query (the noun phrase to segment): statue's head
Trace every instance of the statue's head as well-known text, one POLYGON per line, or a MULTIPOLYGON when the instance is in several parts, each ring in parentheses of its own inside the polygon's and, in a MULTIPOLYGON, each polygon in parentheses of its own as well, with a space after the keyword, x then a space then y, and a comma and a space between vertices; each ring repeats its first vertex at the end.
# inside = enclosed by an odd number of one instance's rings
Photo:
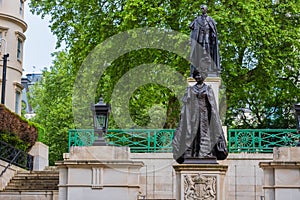
POLYGON ((201 5, 200 7, 203 14, 206 14, 208 9, 209 8, 205 5, 201 5))
POLYGON ((193 72, 193 77, 196 81, 198 84, 202 84, 206 78, 207 77, 207 73, 198 71, 196 68, 193 72))

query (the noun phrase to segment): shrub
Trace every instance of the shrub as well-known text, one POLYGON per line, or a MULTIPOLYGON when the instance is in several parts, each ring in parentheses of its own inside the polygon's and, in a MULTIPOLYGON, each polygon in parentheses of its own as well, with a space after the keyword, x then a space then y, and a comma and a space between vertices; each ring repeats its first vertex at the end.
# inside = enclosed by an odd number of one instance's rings
POLYGON ((27 120, 12 112, 3 105, 0 104, 0 133, 7 135, 8 136, 1 136, 2 138, 6 138, 6 140, 14 143, 13 141, 18 141, 17 137, 18 138, 24 142, 24 146, 28 145, 27 150, 31 148, 35 143, 38 137, 38 129, 31 123, 27 121, 27 120), (11 139, 7 138, 5 137, 11 137, 11 139), (13 136, 15 134, 16 138, 13 136))
POLYGON ((5 131, 0 131, 0 140, 9 144, 13 146, 17 149, 27 152, 28 151, 30 146, 28 142, 25 142, 18 137, 18 136, 13 133, 12 133, 5 131))

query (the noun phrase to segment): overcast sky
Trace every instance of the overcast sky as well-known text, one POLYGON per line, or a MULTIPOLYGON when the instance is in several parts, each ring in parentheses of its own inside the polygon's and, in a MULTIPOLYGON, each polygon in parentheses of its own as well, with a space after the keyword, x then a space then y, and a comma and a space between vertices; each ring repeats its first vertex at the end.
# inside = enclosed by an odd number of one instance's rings
POLYGON ((26 40, 24 45, 23 66, 24 71, 23 76, 28 73, 35 72, 39 72, 46 67, 47 68, 51 67, 52 60, 51 53, 56 51, 55 50, 56 37, 52 35, 49 27, 49 17, 47 20, 46 18, 42 20, 40 16, 32 15, 29 10, 29 5, 28 7, 29 0, 25 1, 25 22, 27 23, 28 27, 27 31, 25 32, 26 40))

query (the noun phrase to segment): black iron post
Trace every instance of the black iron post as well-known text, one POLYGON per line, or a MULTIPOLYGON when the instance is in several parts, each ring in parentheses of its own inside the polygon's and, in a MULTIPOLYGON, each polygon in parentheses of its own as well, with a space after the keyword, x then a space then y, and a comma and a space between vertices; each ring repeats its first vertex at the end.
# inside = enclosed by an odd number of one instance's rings
POLYGON ((1 104, 5 104, 5 96, 6 80, 6 75, 7 63, 7 59, 9 56, 9 54, 4 54, 3 57, 3 66, 2 81, 2 87, 1 100, 1 104))

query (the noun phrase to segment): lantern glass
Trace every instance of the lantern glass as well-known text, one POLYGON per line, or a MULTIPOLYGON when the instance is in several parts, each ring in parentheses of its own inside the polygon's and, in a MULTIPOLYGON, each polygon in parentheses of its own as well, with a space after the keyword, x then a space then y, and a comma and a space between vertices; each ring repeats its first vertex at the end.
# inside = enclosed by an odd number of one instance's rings
POLYGON ((107 116, 104 114, 97 114, 95 117, 95 126, 97 129, 98 130, 102 130, 106 128, 106 122, 107 116))

